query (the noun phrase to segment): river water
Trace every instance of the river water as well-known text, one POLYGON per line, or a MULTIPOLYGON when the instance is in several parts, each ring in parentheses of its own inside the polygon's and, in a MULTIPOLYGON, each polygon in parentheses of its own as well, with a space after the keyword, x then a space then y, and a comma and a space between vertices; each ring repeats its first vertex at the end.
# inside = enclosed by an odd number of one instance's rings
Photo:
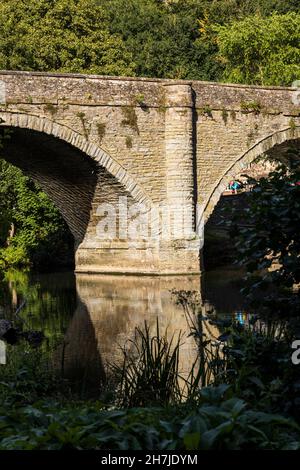
POLYGON ((200 276, 181 277, 172 277, 76 275, 72 272, 65 272, 34 275, 24 272, 8 272, 0 287, 0 318, 12 318, 18 306, 27 301, 20 314, 24 324, 24 328, 42 330, 49 339, 54 338, 58 345, 54 351, 54 362, 58 368, 62 368, 65 376, 79 379, 83 377, 96 381, 102 375, 108 364, 120 361, 122 356, 120 348, 129 340, 133 339, 136 326, 143 328, 145 320, 154 332, 158 318, 161 332, 167 330, 170 337, 180 331, 186 333, 182 342, 180 367, 183 373, 188 371, 195 358, 196 350, 193 338, 187 336, 188 330, 186 318, 182 307, 177 305, 171 290, 191 290, 199 293, 203 311, 208 314, 215 313, 219 315, 234 315, 242 321, 246 314, 244 310, 243 300, 239 292, 242 273, 231 267, 223 267, 200 276))

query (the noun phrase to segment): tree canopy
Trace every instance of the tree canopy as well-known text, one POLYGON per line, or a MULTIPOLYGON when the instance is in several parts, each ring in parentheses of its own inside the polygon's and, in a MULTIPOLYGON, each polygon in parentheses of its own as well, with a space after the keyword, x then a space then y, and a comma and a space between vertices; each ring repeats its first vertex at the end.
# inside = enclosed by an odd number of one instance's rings
POLYGON ((109 17, 108 27, 112 35, 116 34, 121 36, 134 61, 136 75, 157 77, 221 81, 229 80, 261 84, 261 77, 253 70, 242 76, 232 72, 238 63, 241 71, 245 65, 243 58, 243 49, 249 50, 253 48, 254 66, 259 69, 264 65, 268 36, 270 36, 271 46, 275 48, 273 56, 270 60, 272 67, 265 70, 266 80, 270 72, 269 82, 277 78, 274 62, 280 59, 278 70, 282 84, 291 85, 291 76, 298 72, 294 68, 288 73, 281 74, 283 68, 295 64, 299 53, 299 43, 297 43, 297 30, 292 30, 299 22, 299 2, 292 0, 217 0, 171 0, 167 1, 153 0, 97 0, 98 4, 106 11, 109 17), (260 54, 256 54, 255 37, 251 35, 256 32, 251 26, 253 22, 260 24, 260 44, 263 48, 260 54), (238 51, 238 55, 229 52, 234 48, 238 51), (275 18, 269 16, 277 12, 275 18))
POLYGON ((257 15, 248 17, 243 20, 235 22, 229 25, 216 27, 220 58, 225 65, 223 79, 230 82, 265 85, 290 85, 300 77, 300 15, 293 12, 282 15, 276 14, 266 18, 257 15))
POLYGON ((12 0, 0 0, 0 68, 5 69, 105 74, 211 80, 272 84, 290 84, 295 77, 299 78, 299 2, 295 0, 213 0, 109 0, 30 0, 26 1, 12 0))
POLYGON ((24 70, 70 72, 83 73, 117 75, 134 75, 134 66, 131 55, 127 50, 120 35, 111 35, 108 28, 108 17, 105 11, 92 0, 29 0, 23 1, 11 0, 9 1, 0 1, 0 68, 11 70, 24 70))

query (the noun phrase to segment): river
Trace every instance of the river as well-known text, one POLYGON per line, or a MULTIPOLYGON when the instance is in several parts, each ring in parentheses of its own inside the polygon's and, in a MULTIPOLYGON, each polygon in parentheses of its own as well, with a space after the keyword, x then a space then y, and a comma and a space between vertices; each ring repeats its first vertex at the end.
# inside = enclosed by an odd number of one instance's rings
POLYGON ((161 331, 167 330, 169 337, 180 332, 186 332, 182 345, 180 366, 183 373, 187 372, 195 357, 196 351, 193 338, 187 336, 188 330, 186 318, 182 307, 177 305, 170 289, 198 291, 202 305, 202 311, 208 314, 227 315, 234 315, 242 321, 245 316, 243 300, 239 292, 242 273, 231 267, 223 267, 206 273, 201 276, 181 277, 172 277, 76 275, 72 272, 65 272, 46 274, 34 274, 18 271, 8 272, 0 286, 0 318, 13 318, 15 310, 26 300, 26 304, 19 315, 24 322, 24 328, 42 330, 49 339, 55 339, 58 345, 54 352, 54 361, 58 368, 62 368, 65 376, 78 379, 85 377, 92 382, 97 381, 109 364, 120 361, 122 356, 120 347, 133 338, 136 326, 143 328, 145 320, 153 332, 158 318, 161 331))

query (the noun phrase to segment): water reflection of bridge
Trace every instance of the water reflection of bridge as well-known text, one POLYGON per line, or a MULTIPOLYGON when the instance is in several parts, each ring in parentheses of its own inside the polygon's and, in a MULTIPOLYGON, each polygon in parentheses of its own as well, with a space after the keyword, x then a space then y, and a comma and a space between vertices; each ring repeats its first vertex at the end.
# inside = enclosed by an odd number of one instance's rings
MULTIPOLYGON (((173 288, 199 291, 200 287, 199 278, 195 276, 189 277, 154 277, 78 275, 76 281, 78 298, 77 307, 66 333, 64 348, 64 354, 60 349, 60 354, 64 356, 63 361, 64 372, 66 376, 84 379, 90 385, 89 381, 98 382, 108 363, 117 362, 121 359, 120 346, 124 345, 127 340, 134 337, 135 327, 142 327, 146 320, 152 332, 156 331, 156 319, 159 318, 159 325, 162 332, 167 329, 169 337, 180 332, 187 332, 187 324, 183 309, 175 303, 170 290, 173 288)), ((195 345, 193 339, 185 337, 181 352, 181 369, 184 374, 195 357, 195 345)))
MULTIPOLYGON (((156 321, 158 317, 161 332, 168 331, 168 336, 177 335, 181 332, 189 332, 184 312, 181 306, 176 305, 175 300, 171 293, 171 289, 194 291, 199 292, 203 313, 211 312, 233 313, 240 309, 242 300, 238 293, 238 288, 227 279, 235 273, 224 273, 203 275, 201 279, 197 276, 183 277, 169 277, 80 275, 76 275, 77 301, 77 307, 68 327, 65 337, 64 354, 60 348, 59 356, 63 358, 64 375, 85 381, 88 386, 92 383, 98 383, 105 370, 108 363, 120 361, 122 357, 120 347, 124 345, 128 339, 133 339, 136 327, 143 327, 145 320, 155 334, 156 321)), ((196 348, 193 338, 185 337, 181 351, 181 360, 180 367, 183 374, 188 371, 196 356, 196 348)), ((219 333, 213 330, 215 336, 219 333)))

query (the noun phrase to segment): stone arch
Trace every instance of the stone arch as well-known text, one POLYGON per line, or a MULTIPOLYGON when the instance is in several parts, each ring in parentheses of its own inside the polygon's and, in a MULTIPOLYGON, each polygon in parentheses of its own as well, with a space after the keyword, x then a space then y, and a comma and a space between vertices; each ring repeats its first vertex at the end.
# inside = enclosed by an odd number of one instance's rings
POLYGON ((235 162, 229 166, 223 175, 216 183, 213 190, 204 205, 204 214, 205 222, 208 220, 230 180, 232 179, 260 156, 269 152, 273 149, 285 143, 290 143, 299 139, 300 139, 300 126, 298 126, 294 129, 286 128, 269 135, 255 144, 246 152, 239 156, 235 162))
POLYGON ((33 115, 17 113, 0 113, 6 117, 1 117, 1 125, 9 127, 18 127, 44 133, 65 141, 93 159, 100 166, 106 169, 131 195, 137 202, 150 205, 151 201, 140 186, 124 167, 107 153, 95 144, 88 141, 84 136, 65 125, 60 124, 44 117, 40 117, 33 115))
POLYGON ((5 144, 5 159, 20 168, 29 176, 39 183, 58 208, 66 221, 75 239, 75 247, 79 246, 86 234, 87 228, 90 223, 95 204, 103 201, 107 198, 115 201, 120 196, 126 195, 134 202, 142 203, 146 208, 151 207, 151 201, 137 182, 119 163, 94 143, 89 142, 81 134, 66 126, 52 121, 46 118, 23 114, 13 113, 2 113, 1 127, 13 129, 16 138, 9 139, 5 144))

